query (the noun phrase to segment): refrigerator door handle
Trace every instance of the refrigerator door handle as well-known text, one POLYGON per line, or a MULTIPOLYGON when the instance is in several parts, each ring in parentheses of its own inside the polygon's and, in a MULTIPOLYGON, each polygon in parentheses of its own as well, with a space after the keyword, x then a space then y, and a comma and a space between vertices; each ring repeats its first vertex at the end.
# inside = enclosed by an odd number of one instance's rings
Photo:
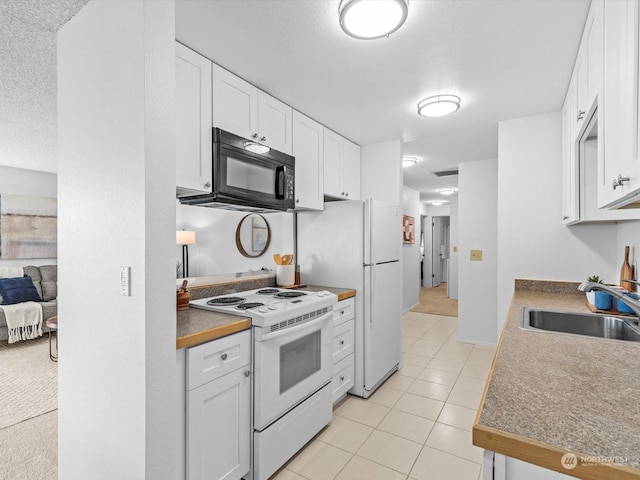
POLYGON ((370 322, 372 325, 373 321, 373 297, 372 292, 375 292, 376 274, 376 265, 374 264, 370 266, 371 284, 370 294, 368 295, 369 305, 369 316, 370 322))

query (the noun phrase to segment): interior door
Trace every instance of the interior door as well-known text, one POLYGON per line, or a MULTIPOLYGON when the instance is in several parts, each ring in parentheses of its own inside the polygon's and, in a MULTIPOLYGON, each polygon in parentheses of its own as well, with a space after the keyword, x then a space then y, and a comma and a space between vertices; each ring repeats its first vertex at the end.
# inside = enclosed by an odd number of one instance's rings
POLYGON ((402 296, 400 291, 401 277, 400 264, 398 261, 365 267, 364 331, 365 335, 364 344, 365 366, 364 377, 365 395, 399 363, 401 354, 401 307, 400 300, 402 296))
POLYGON ((432 226, 432 287, 438 287, 442 282, 442 276, 443 274, 441 246, 443 242, 443 223, 441 217, 433 217, 432 226))

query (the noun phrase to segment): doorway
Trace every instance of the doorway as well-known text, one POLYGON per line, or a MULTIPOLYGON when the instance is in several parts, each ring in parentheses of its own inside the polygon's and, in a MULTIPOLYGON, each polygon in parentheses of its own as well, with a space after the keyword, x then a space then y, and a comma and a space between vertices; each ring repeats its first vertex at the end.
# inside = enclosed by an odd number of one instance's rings
POLYGON ((450 216, 435 216, 433 217, 423 216, 421 220, 421 237, 422 287, 429 288, 437 287, 447 282, 449 273, 448 269, 450 234, 450 216))

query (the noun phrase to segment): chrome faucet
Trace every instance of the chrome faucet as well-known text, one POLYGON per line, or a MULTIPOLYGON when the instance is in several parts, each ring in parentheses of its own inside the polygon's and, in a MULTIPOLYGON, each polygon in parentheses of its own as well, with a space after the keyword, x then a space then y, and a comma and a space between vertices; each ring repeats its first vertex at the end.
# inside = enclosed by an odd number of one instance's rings
MULTIPOLYGON (((583 282, 578 287, 579 291, 587 292, 597 290, 605 291, 623 302, 634 312, 637 317, 633 322, 634 324, 638 325, 640 320, 640 301, 634 299, 624 295, 625 294, 608 286, 600 283, 590 282, 583 282)), ((640 283, 632 280, 622 280, 622 281, 636 284, 640 284, 640 283)))

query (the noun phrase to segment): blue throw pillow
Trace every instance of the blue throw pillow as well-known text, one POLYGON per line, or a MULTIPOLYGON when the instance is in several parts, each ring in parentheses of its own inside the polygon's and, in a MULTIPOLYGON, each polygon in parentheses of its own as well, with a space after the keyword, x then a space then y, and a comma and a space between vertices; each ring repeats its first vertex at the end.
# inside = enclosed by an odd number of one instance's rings
POLYGON ((6 278, 0 279, 0 296, 2 297, 4 305, 10 305, 28 301, 34 301, 39 302, 41 299, 30 277, 26 275, 24 277, 10 278, 6 278))

